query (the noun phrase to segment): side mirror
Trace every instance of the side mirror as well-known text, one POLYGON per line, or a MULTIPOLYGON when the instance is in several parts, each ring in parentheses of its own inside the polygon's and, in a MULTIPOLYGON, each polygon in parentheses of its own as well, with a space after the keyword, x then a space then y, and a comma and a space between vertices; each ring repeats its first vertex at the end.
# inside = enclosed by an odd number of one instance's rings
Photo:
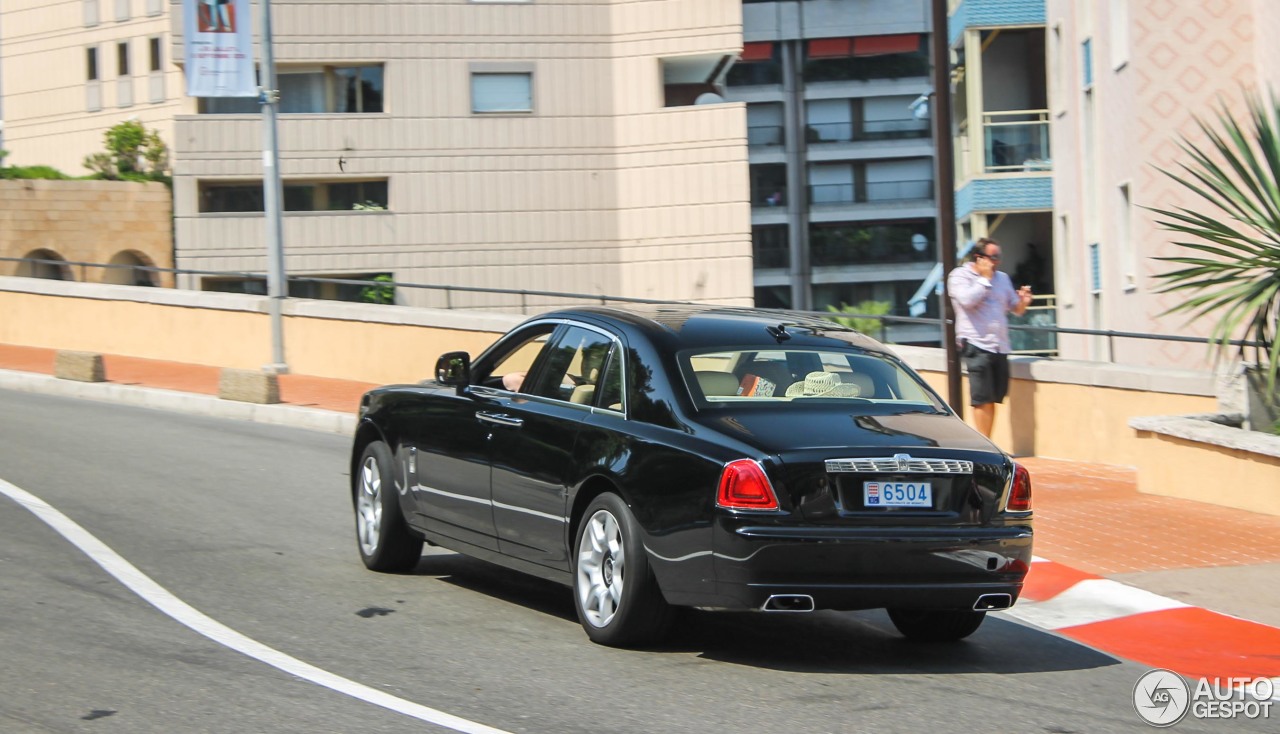
POLYGON ((443 385, 460 387, 468 385, 470 381, 470 360, 468 352, 459 351, 446 353, 439 358, 436 365, 436 381, 443 385))

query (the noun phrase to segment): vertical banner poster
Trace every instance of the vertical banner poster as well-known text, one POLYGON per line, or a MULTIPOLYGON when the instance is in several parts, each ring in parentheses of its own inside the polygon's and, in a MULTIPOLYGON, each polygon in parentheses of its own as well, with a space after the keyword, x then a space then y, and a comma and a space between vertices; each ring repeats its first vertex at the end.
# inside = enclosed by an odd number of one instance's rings
POLYGON ((185 63, 188 95, 196 97, 257 97, 259 93, 255 74, 250 17, 251 13, 250 0, 183 0, 185 63))

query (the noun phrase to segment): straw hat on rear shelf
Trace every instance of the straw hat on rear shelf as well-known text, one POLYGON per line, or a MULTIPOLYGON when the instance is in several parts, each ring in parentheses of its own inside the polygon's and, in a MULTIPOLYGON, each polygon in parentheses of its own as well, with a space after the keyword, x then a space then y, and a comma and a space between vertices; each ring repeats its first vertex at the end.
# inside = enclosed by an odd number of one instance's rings
POLYGON ((861 393, 861 389, 857 384, 849 383, 843 383, 837 373, 821 371, 809 372, 804 381, 795 383, 788 387, 785 394, 788 397, 858 397, 861 393))

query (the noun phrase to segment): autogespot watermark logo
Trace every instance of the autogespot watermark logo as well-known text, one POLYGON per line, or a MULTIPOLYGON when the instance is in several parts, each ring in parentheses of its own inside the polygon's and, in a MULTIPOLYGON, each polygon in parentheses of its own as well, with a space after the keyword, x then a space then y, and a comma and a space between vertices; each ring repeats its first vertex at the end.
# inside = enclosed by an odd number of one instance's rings
POLYGON ((1133 692, 1134 709, 1144 721, 1154 727, 1163 728, 1175 725, 1189 714, 1197 719, 1269 718, 1276 691, 1275 682, 1268 678, 1201 678, 1193 688, 1178 674, 1166 669, 1154 669, 1139 678, 1133 692))

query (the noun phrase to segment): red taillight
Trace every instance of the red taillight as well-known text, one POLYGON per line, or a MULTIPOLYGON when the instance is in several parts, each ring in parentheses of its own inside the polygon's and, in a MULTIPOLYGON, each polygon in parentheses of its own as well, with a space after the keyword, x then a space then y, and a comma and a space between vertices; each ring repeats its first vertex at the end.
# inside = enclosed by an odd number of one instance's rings
POLYGON ((716 502, 718 506, 730 509, 751 510, 777 510, 779 505, 772 487, 760 464, 752 459, 741 459, 729 463, 724 467, 720 479, 716 502))
POLYGON ((1014 477, 1006 509, 1010 511, 1026 512, 1031 511, 1032 507, 1031 479, 1028 471, 1024 466, 1014 463, 1014 477))

